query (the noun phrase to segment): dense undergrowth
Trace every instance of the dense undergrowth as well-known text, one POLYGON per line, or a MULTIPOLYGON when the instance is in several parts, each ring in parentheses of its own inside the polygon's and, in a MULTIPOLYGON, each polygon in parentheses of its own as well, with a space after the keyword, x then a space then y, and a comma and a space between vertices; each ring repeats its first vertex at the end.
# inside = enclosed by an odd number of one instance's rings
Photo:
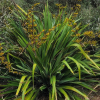
POLYGON ((33 14, 35 13, 34 8, 40 3, 36 3, 27 12, 20 7, 19 5, 15 4, 15 8, 9 8, 10 12, 10 17, 6 19, 7 23, 5 24, 6 28, 5 30, 6 34, 6 39, 0 42, 0 66, 1 74, 0 79, 4 79, 0 84, 0 89, 1 87, 0 93, 2 96, 1 100, 5 99, 6 100, 40 100, 46 97, 49 100, 79 100, 79 97, 75 93, 79 94, 85 98, 85 100, 89 100, 86 94, 80 91, 78 87, 83 87, 89 90, 96 91, 90 87, 92 82, 98 84, 99 84, 99 80, 98 82, 95 77, 100 75, 100 51, 92 52, 90 48, 94 51, 99 46, 98 42, 96 38, 100 39, 100 34, 90 30, 84 31, 88 25, 81 25, 80 19, 76 19, 77 15, 80 10, 80 6, 78 3, 71 14, 66 13, 67 5, 63 6, 62 4, 55 4, 58 8, 58 12, 54 15, 49 10, 48 4, 45 5, 45 9, 37 15, 33 14), (5 46, 6 44, 8 44, 6 49, 5 46))

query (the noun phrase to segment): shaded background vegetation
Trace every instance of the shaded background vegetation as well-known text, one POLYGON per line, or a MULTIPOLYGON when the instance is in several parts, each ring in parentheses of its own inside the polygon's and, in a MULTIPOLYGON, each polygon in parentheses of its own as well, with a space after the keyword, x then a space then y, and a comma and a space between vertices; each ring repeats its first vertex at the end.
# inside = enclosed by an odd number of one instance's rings
MULTIPOLYGON (((56 3, 60 3, 65 6, 66 5, 67 5, 68 11, 69 12, 71 12, 71 7, 74 7, 77 3, 80 4, 81 4, 81 11, 79 13, 78 18, 81 18, 80 22, 81 20, 82 24, 90 24, 88 25, 90 26, 85 29, 88 30, 99 31, 100 25, 100 5, 99 7, 100 3, 100 0, 87 0, 89 1, 85 0, 48 0, 49 4, 49 9, 50 7, 51 12, 56 13, 58 9, 55 5, 56 3)), ((34 8, 36 9, 33 10, 37 11, 41 11, 42 12, 44 8, 45 3, 46 5, 47 0, 0 0, 0 5, 1 3, 0 8, 0 29, 2 26, 1 24, 5 25, 4 24, 3 22, 5 14, 6 14, 10 11, 9 10, 7 7, 11 6, 12 9, 13 7, 12 3, 13 4, 14 4, 13 2, 17 3, 18 4, 24 9, 26 10, 32 6, 32 4, 39 2, 40 2, 40 5, 34 8)))
MULTIPOLYGON (((89 24, 89 26, 83 30, 86 31, 90 31, 90 30, 96 33, 97 32, 99 32, 100 28, 100 5, 99 7, 100 3, 100 0, 87 0, 89 1, 85 0, 48 0, 49 3, 49 8, 52 13, 55 14, 58 12, 58 7, 54 4, 59 3, 60 3, 64 6, 67 5, 67 11, 69 15, 72 11, 71 9, 77 4, 80 4, 81 6, 81 10, 79 12, 78 16, 75 18, 78 19, 80 18, 80 21, 82 24, 83 25, 89 24)), ((0 0, 0 41, 5 41, 3 40, 10 41, 8 40, 7 39, 7 32, 5 31, 7 27, 5 27, 7 22, 6 23, 6 19, 10 17, 11 16, 9 8, 9 6, 11 10, 12 9, 14 8, 14 3, 15 3, 22 7, 26 11, 34 4, 40 2, 40 5, 36 6, 34 9, 34 11, 38 11, 42 12, 44 8, 47 1, 47 0, 0 0)), ((6 49, 10 47, 9 43, 7 42, 8 44, 6 44, 6 49)), ((39 13, 34 13, 37 14, 39 13)), ((98 38, 97 40, 99 41, 98 38)))

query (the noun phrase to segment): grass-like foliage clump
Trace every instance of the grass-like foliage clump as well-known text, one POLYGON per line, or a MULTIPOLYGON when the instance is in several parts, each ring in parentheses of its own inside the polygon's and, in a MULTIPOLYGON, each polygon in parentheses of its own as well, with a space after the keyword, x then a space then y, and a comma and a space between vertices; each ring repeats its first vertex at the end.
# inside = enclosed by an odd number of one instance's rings
MULTIPOLYGON (((84 45, 83 44, 80 40, 84 39, 85 35, 81 31, 88 25, 84 26, 80 26, 80 22, 78 25, 78 20, 73 20, 73 15, 67 16, 64 9, 60 9, 58 14, 56 16, 52 16, 52 15, 49 10, 48 3, 45 7, 44 13, 40 13, 41 17, 37 17, 32 10, 37 4, 34 4, 31 9, 27 12, 26 12, 21 8, 17 5, 16 4, 17 10, 16 8, 17 12, 16 11, 12 11, 12 12, 15 17, 8 19, 9 24, 7 27, 9 33, 8 35, 8 39, 9 41, 14 47, 5 51, 3 51, 2 44, 0 48, 0 54, 1 64, 6 67, 7 70, 8 68, 8 73, 9 74, 0 76, 3 78, 7 78, 7 85, 0 85, 5 88, 1 91, 1 93, 6 95, 3 97, 7 100, 13 98, 13 100, 37 100, 41 98, 48 97, 48 100, 79 100, 79 98, 75 93, 74 95, 75 92, 84 97, 86 99, 84 100, 89 100, 87 96, 76 87, 80 86, 88 89, 93 91, 93 90, 89 84, 91 82, 96 82, 98 81, 92 79, 91 77, 98 74, 99 69, 100 71, 99 64, 99 54, 90 55, 85 51, 88 44, 84 45)), ((89 33, 87 31, 86 35, 89 33)))

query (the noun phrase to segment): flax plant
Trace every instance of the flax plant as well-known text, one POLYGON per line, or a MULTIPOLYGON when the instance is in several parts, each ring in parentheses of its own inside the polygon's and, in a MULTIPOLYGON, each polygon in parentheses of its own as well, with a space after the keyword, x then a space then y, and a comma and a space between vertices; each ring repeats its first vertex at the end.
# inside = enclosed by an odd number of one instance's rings
MULTIPOLYGON (((69 18, 64 12, 64 10, 60 10, 58 15, 57 17, 53 17, 48 8, 48 4, 47 4, 40 18, 35 15, 34 14, 32 10, 29 10, 28 13, 18 6, 17 10, 20 14, 20 16, 17 12, 17 22, 16 19, 9 19, 10 26, 11 30, 9 33, 9 37, 12 43, 18 45, 18 46, 13 53, 12 50, 10 50, 6 51, 7 55, 7 58, 11 65, 9 71, 11 73, 18 76, 17 79, 13 79, 13 82, 8 83, 7 87, 14 86, 19 86, 16 89, 15 99, 14 97, 13 100, 36 100, 41 98, 42 97, 47 96, 49 100, 78 100, 78 96, 74 94, 75 92, 84 97, 86 99, 84 100, 89 100, 89 98, 84 93, 80 91, 77 87, 81 86, 90 90, 94 91, 89 84, 89 82, 98 82, 95 80, 93 80, 90 77, 97 74, 94 69, 100 70, 99 65, 99 63, 96 56, 95 57, 95 62, 92 58, 93 56, 90 57, 85 51, 86 47, 82 47, 80 43, 78 43, 74 42, 78 40, 80 42, 79 37, 82 31, 86 26, 79 28, 80 22, 78 25, 77 22, 79 20, 73 20, 73 18, 71 14, 69 18), (76 32, 80 34, 78 34, 74 33, 76 32), (87 80, 87 78, 90 78, 90 79, 87 80), (18 18, 20 19, 18 22, 18 18)), ((15 12, 12 13, 16 16, 15 12)))

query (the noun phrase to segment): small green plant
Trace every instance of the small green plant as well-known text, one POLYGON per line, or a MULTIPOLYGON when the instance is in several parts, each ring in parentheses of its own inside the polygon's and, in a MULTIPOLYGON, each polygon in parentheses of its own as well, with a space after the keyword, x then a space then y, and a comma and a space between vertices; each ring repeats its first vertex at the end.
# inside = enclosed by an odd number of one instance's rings
MULTIPOLYGON (((77 44, 77 40, 79 40, 79 37, 83 36, 84 38, 84 33, 81 33, 82 31, 87 25, 83 27, 79 28, 80 24, 81 23, 77 24, 77 20, 73 20, 71 15, 70 15, 69 19, 65 13, 65 10, 59 10, 59 14, 57 16, 53 17, 48 8, 48 3, 45 7, 45 9, 42 14, 41 12, 41 16, 40 18, 36 16, 32 10, 37 4, 34 4, 32 8, 27 13, 21 8, 17 5, 17 11, 20 14, 13 12, 12 13, 18 17, 13 19, 13 18, 9 19, 10 26, 8 27, 11 29, 9 33, 10 42, 14 44, 13 45, 17 44, 18 45, 14 49, 9 49, 4 53, 7 54, 7 59, 10 66, 5 67, 9 70, 9 74, 11 74, 16 75, 12 77, 13 81, 13 82, 9 81, 7 85, 0 85, 6 87, 5 90, 6 89, 12 86, 16 92, 16 98, 14 97, 13 96, 13 100, 36 100, 41 98, 42 97, 48 97, 48 100, 71 100, 69 99, 77 100, 79 97, 74 94, 75 92, 84 97, 86 99, 84 100, 89 100, 87 96, 79 90, 77 89, 78 85, 94 91, 89 84, 89 82, 98 82, 95 80, 90 79, 86 80, 92 76, 97 74, 94 69, 100 70, 98 62, 98 59, 96 55, 90 57, 85 51, 87 44, 84 48, 79 41, 77 44), (95 60, 92 59, 92 57, 95 57, 95 60), (79 34, 81 35, 76 35, 79 34)), ((11 90, 13 91, 4 92, 5 95, 6 93, 5 99, 9 100, 8 99, 9 95, 15 93, 15 91, 11 90)), ((5 60, 4 59, 2 64, 6 65, 5 64, 5 60)), ((11 78, 11 75, 10 76, 9 78, 11 78)), ((7 76, 2 76, 5 77, 7 76)))

